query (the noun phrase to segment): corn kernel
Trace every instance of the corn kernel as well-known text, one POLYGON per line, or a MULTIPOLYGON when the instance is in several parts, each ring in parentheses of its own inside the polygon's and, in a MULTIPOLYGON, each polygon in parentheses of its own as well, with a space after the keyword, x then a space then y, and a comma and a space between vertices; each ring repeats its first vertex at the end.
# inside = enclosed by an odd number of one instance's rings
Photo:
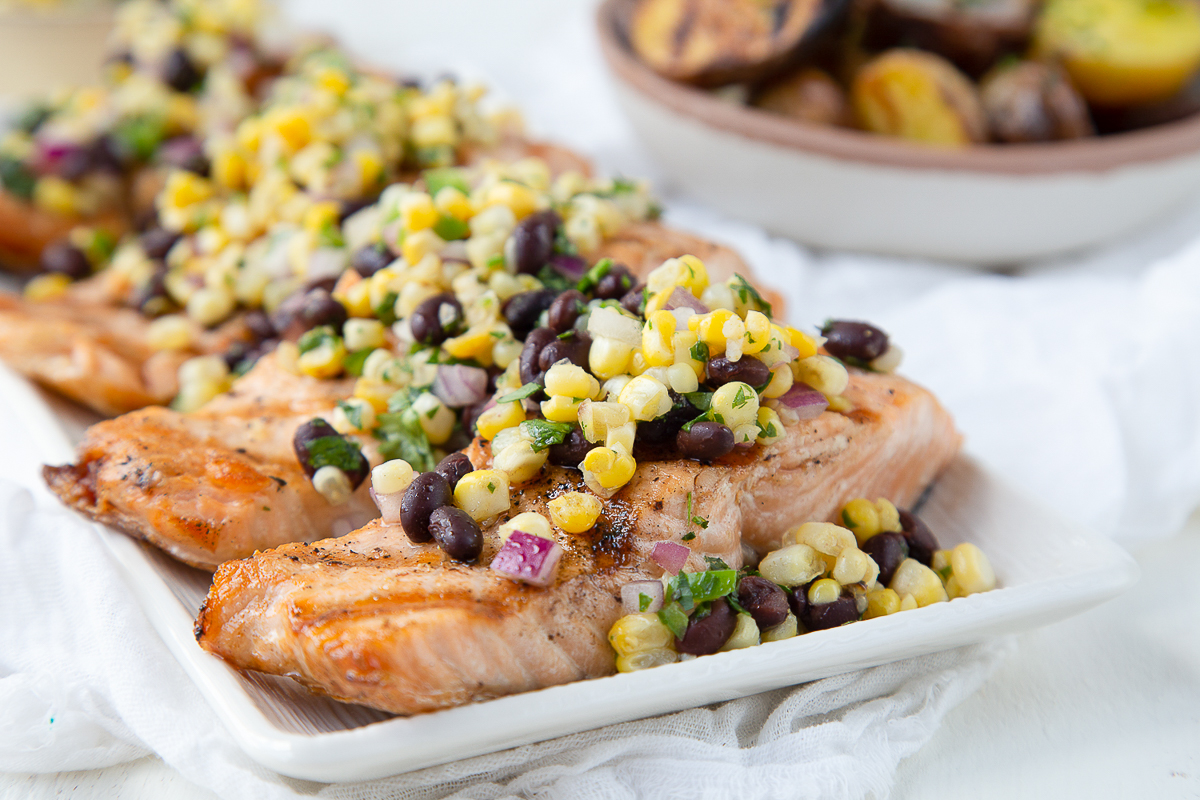
POLYGON ((613 339, 632 348, 639 347, 642 341, 642 323, 614 307, 602 306, 593 310, 588 318, 588 332, 595 342, 603 338, 613 339))
POLYGON ((366 401, 379 413, 387 411, 389 398, 395 393, 396 387, 388 383, 363 377, 356 381, 353 396, 366 401))
POLYGON ((741 426, 751 425, 755 426, 754 434, 749 438, 752 442, 757 436, 757 417, 759 409, 759 398, 754 388, 743 382, 735 381, 720 386, 712 395, 710 409, 715 420, 735 430, 741 426))
POLYGON ((856 498, 847 503, 842 509, 841 518, 846 527, 853 531, 859 545, 863 545, 872 537, 881 532, 881 528, 878 510, 875 504, 864 498, 856 498))
POLYGON ((616 659, 616 668, 618 672, 625 673, 643 670, 657 667, 677 661, 679 656, 677 652, 668 648, 660 648, 656 649, 644 650, 628 655, 619 655, 616 659))
POLYGON ((486 206, 500 205, 509 208, 517 220, 522 219, 538 209, 538 199, 535 193, 522 184, 511 181, 502 181, 492 186, 487 192, 485 202, 486 206))
POLYGON ((509 475, 510 483, 517 484, 528 482, 537 476, 546 462, 549 454, 548 449, 534 450, 530 442, 522 440, 511 443, 493 457, 493 467, 509 475))
POLYGON ((814 389, 831 398, 842 394, 848 386, 849 376, 844 366, 832 357, 823 355, 815 355, 793 362, 793 372, 795 380, 805 383, 814 389))
POLYGON ((311 350, 301 354, 298 359, 297 366, 300 372, 311 377, 324 379, 338 376, 342 372, 346 353, 345 347, 340 338, 325 342, 311 350))
POLYGON ((353 489, 349 478, 343 470, 331 465, 325 465, 316 470, 312 477, 312 483, 315 490, 320 494, 332 505, 340 505, 347 502, 353 494, 353 489))
POLYGON ((611 448, 606 446, 594 448, 586 455, 582 466, 585 482, 595 493, 606 497, 610 496, 631 480, 636 469, 636 463, 630 454, 621 447, 611 448))
POLYGON ((746 331, 744 322, 735 315, 727 319, 724 324, 721 332, 725 339, 725 357, 730 361, 737 362, 743 354, 746 338, 746 331))
POLYGON ((414 266, 419 264, 427 255, 440 253, 445 246, 445 242, 432 230, 426 229, 408 233, 400 247, 400 253, 409 264, 414 266))
POLYGON ((468 196, 456 187, 450 186, 443 186, 434 198, 434 204, 438 211, 447 216, 463 221, 469 220, 473 215, 475 210, 468 196))
POLYGON ((375 427, 376 413, 373 405, 367 401, 359 398, 352 398, 341 402, 335 407, 330 422, 333 428, 343 434, 359 433, 371 430, 375 427))
POLYGON ((377 186, 384 180, 384 163, 379 154, 373 150, 365 149, 359 149, 353 152, 353 160, 358 169, 360 181, 360 185, 364 191, 364 193, 377 186))
POLYGON ((950 557, 955 582, 961 596, 965 596, 994 589, 996 584, 995 574, 989 560, 982 550, 972 543, 962 543, 953 548, 950 557))
POLYGON ((820 554, 807 544, 792 544, 768 553, 760 562, 758 569, 762 576, 780 585, 791 587, 806 584, 826 571, 826 565, 820 554))
POLYGON ((903 358, 903 350, 894 344, 888 347, 889 349, 884 354, 872 360, 869 365, 873 371, 885 373, 893 373, 899 366, 903 358))
POLYGON ((188 299, 186 304, 187 314, 201 324, 211 327, 227 319, 236 306, 236 300, 231 292, 226 289, 217 289, 205 287, 196 290, 188 299))
POLYGON ((472 239, 483 237, 495 237, 499 239, 501 247, 516 225, 517 220, 511 209, 504 205, 491 205, 481 210, 470 219, 469 224, 472 239))
POLYGON ((942 549, 934 551, 931 561, 931 567, 935 572, 942 573, 946 571, 952 571, 951 555, 951 551, 946 549, 942 549))
POLYGON ((651 366, 668 366, 674 363, 674 349, 672 341, 672 337, 675 332, 676 321, 674 315, 667 311, 656 311, 649 313, 642 332, 642 352, 647 364, 651 366))
POLYGON ((605 381, 601 390, 601 398, 607 402, 618 402, 620 394, 628 383, 632 380, 632 376, 626 374, 615 376, 605 381))
POLYGON ((569 533, 581 533, 593 527, 602 510, 602 502, 595 495, 579 492, 568 492, 550 501, 548 505, 551 517, 555 525, 569 533))
POLYGON ((760 645, 760 633, 757 625, 749 614, 738 613, 733 633, 720 649, 722 652, 760 645))
POLYGON ((696 373, 690 365, 685 363, 676 363, 667 368, 666 372, 667 382, 673 392, 684 394, 697 391, 699 387, 699 383, 696 373))
POLYGON ((878 588, 867 592, 868 605, 863 619, 870 619, 897 613, 900 609, 900 597, 895 591, 889 588, 878 588))
POLYGON ((380 464, 371 470, 371 484, 376 494, 383 495, 395 494, 406 490, 417 474, 411 465, 403 459, 393 459, 380 464))
POLYGON ((435 395, 430 392, 423 392, 413 403, 412 408, 416 412, 418 421, 431 444, 441 444, 448 440, 452 433, 456 417, 454 413, 435 395))
POLYGON ((67 275, 59 273, 49 273, 37 276, 28 282, 24 288, 23 294, 26 299, 32 302, 42 302, 51 300, 61 296, 65 293, 72 280, 67 275))
POLYGON ((775 399, 781 397, 789 391, 794 384, 794 377, 789 364, 780 364, 771 369, 772 376, 767 386, 763 391, 762 396, 768 399, 775 399))
MULTIPOLYGON (((419 192, 410 192, 401 199, 399 204, 400 220, 401 227, 409 234, 429 229, 438 221, 439 213, 432 199, 427 193, 419 192)), ((408 259, 410 263, 415 263, 416 259, 408 259)))
POLYGON ((758 410, 757 421, 757 443, 764 445, 770 445, 783 439, 785 435, 785 430, 782 422, 777 412, 769 407, 763 407, 758 410))
POLYGON ((872 570, 872 559, 865 553, 856 547, 845 547, 837 557, 836 562, 831 574, 833 578, 843 585, 865 582, 872 572, 877 576, 878 572, 877 566, 872 570))
POLYGON ((511 337, 506 337, 496 341, 492 350, 492 359, 495 365, 506 370, 511 364, 519 363, 519 358, 523 349, 523 343, 511 337))
POLYGON ((620 392, 619 403, 628 406, 634 421, 648 421, 653 420, 667 413, 673 405, 667 387, 660 381, 648 376, 642 375, 632 379, 620 392))
POLYGON ((617 428, 631 422, 630 412, 627 406, 614 402, 608 402, 588 401, 580 405, 578 416, 582 431, 586 439, 590 442, 605 442, 610 429, 617 428))
POLYGON ((783 535, 784 544, 797 543, 806 544, 827 558, 831 567, 843 550, 848 547, 856 547, 857 543, 853 533, 846 529, 830 523, 808 522, 790 530, 783 535))
POLYGON ((610 629, 608 637, 610 644, 619 655, 627 655, 670 647, 673 640, 673 634, 660 620, 656 613, 650 612, 625 615, 617 620, 610 629))
POLYGON ((605 442, 605 446, 615 450, 619 446, 628 452, 632 452, 636 438, 636 423, 631 421, 619 426, 609 426, 606 433, 605 442))
POLYGON ((589 350, 589 368, 594 375, 603 380, 623 374, 628 370, 630 361, 634 351, 633 347, 610 337, 601 336, 593 340, 592 344, 589 350))
POLYGON ((181 170, 173 170, 168 176, 166 183, 160 195, 160 202, 164 203, 168 208, 183 209, 207 200, 213 196, 214 190, 210 182, 192 172, 181 170))
POLYGON ((517 515, 507 522, 498 527, 497 534, 502 542, 506 541, 514 531, 519 531, 553 541, 555 537, 549 520, 544 516, 536 512, 524 512, 517 515))
POLYGON ((788 338, 788 343, 799 351, 797 359, 805 359, 816 355, 818 351, 817 345, 814 339, 807 334, 793 327, 789 326, 784 329, 788 338))
POLYGON ((789 612, 787 616, 783 622, 763 632, 761 639, 763 643, 785 640, 797 636, 799 632, 799 624, 798 620, 794 614, 789 612))
POLYGON ((344 340, 348 350, 353 351, 380 348, 386 343, 383 323, 376 319, 356 319, 347 320, 344 324, 343 329, 344 340))
POLYGON ((770 319, 760 312, 752 310, 747 312, 744 322, 744 340, 742 351, 748 354, 759 354, 770 342, 770 319))
POLYGON ((912 594, 905 594, 901 596, 901 601, 899 609, 901 611, 913 610, 919 607, 918 603, 912 594))
POLYGON ((836 396, 827 396, 828 404, 828 410, 837 413, 848 413, 854 409, 854 405, 847 400, 843 395, 836 396))
POLYGON ((313 204, 305 211, 302 220, 303 228, 313 234, 318 234, 328 226, 337 226, 340 213, 340 205, 333 201, 321 201, 313 204))
POLYGON ((476 428, 480 436, 486 440, 493 440, 498 433, 502 430, 515 427, 525 420, 526 416, 521 401, 498 404, 481 413, 476 423, 476 428))
POLYGON ((902 596, 911 595, 919 607, 924 607, 933 603, 947 601, 949 598, 938 574, 928 567, 913 559, 909 558, 904 560, 896 570, 889 587, 902 596))
POLYGON ((578 420, 578 412, 582 401, 577 398, 558 395, 554 395, 540 404, 542 415, 548 420, 555 422, 574 422, 578 420))
POLYGON ((809 587, 807 596, 809 604, 816 605, 822 605, 834 602, 841 596, 841 587, 838 581, 829 578, 825 578, 816 581, 809 587))
POLYGON ((647 287, 651 293, 671 292, 675 286, 682 286, 698 298, 709 285, 709 280, 706 268, 701 260, 691 255, 685 255, 679 258, 669 259, 650 273, 647 277, 647 287))
POLYGON ((454 504, 467 513, 478 522, 510 509, 509 484, 507 475, 499 470, 487 469, 470 472, 461 478, 454 490, 454 504))
POLYGON ((878 498, 875 503, 878 514, 880 530, 890 532, 901 532, 902 528, 898 510, 893 503, 884 498, 878 498))
POLYGON ((443 348, 451 355, 456 358, 463 359, 474 358, 482 362, 487 361, 490 357, 491 351, 495 338, 491 336, 492 330, 490 326, 474 328, 459 336, 446 340, 443 344, 443 348))
POLYGON ((581 401, 594 399, 599 393, 600 385, 596 378, 586 372, 583 368, 571 363, 560 363, 552 366, 545 374, 544 382, 546 393, 552 397, 561 396, 577 399, 581 401))

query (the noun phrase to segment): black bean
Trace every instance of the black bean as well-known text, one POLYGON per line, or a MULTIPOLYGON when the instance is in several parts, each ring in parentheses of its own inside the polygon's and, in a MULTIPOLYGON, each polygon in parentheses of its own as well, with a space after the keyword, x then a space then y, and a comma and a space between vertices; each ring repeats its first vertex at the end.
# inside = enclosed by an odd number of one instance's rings
POLYGON ((384 244, 369 244, 356 251, 352 259, 352 267, 362 278, 370 277, 393 261, 394 257, 384 244))
POLYGON ((361 197, 352 199, 344 199, 339 201, 339 224, 344 223, 346 219, 363 209, 373 204, 377 198, 375 197, 361 197))
POLYGON ((895 571, 909 554, 909 546, 906 538, 902 534, 890 532, 883 532, 873 536, 864 544, 862 549, 875 561, 879 568, 878 581, 886 587, 891 581, 895 571))
POLYGON ((674 442, 683 425, 696 418, 700 414, 698 410, 676 393, 670 393, 673 404, 672 408, 663 416, 653 420, 638 423, 637 430, 637 440, 643 444, 657 445, 669 442, 674 442))
POLYGON ((154 260, 164 259, 173 246, 178 242, 182 235, 159 227, 152 227, 139 237, 139 242, 147 257, 154 260))
POLYGON ((550 307, 548 312, 547 325, 557 334, 561 334, 571 329, 582 311, 586 306, 586 297, 576 289, 570 289, 558 295, 550 307))
POLYGON ((804 611, 804 615, 801 621, 808 630, 822 630, 836 627, 850 622, 857 621, 860 617, 855 598, 850 594, 842 594, 834 602, 822 604, 808 604, 804 611))
POLYGON ((56 173, 66 180, 73 181, 83 177, 92 169, 92 154, 89 148, 80 147, 67 152, 58 162, 55 166, 56 173))
POLYGON ((642 314, 645 302, 644 283, 637 286, 621 297, 620 304, 624 309, 632 314, 639 316, 642 314))
POLYGON ((789 613, 789 605, 786 592, 770 580, 757 576, 745 576, 738 582, 737 601, 754 619, 760 630, 766 630, 782 623, 789 613))
POLYGON ((705 372, 707 382, 714 386, 718 386, 737 381, 743 382, 753 387, 760 387, 768 382, 771 377, 771 372, 765 364, 753 356, 743 355, 738 361, 731 361, 724 356, 718 356, 709 360, 706 365, 705 372))
POLYGON ((114 140, 111 134, 106 134, 93 141, 89 148, 91 167, 92 171, 114 172, 120 172, 122 168, 122 161, 120 148, 114 140))
POLYGON ((400 520, 406 535, 414 542, 428 542, 432 536, 429 525, 431 515, 438 509, 451 504, 453 500, 453 493, 445 476, 437 472, 427 472, 416 476, 405 492, 401 502, 400 520))
POLYGON ((159 264, 146 281, 137 290, 131 299, 132 305, 147 316, 157 316, 168 312, 173 305, 166 289, 166 277, 168 273, 165 265, 159 264))
POLYGON ((443 293, 427 299, 418 305, 411 315, 409 320, 414 339, 422 344, 437 345, 456 332, 463 319, 463 309, 461 304, 453 294, 443 293), (450 308, 452 313, 446 315, 447 319, 443 320, 441 311, 445 308, 450 308))
POLYGON ((291 340, 297 339, 305 332, 318 325, 328 325, 339 331, 348 318, 346 308, 323 288, 314 288, 297 292, 284 301, 276 310, 270 320, 273 327, 284 338, 291 340))
POLYGON ((594 291, 594 297, 601 299, 618 300, 625 296, 636 284, 636 279, 628 268, 621 264, 615 264, 605 276, 600 279, 594 291))
POLYGON ((315 418, 298 427, 293 437, 293 445, 295 453, 305 473, 311 478, 316 470, 310 463, 311 454, 309 448, 312 442, 320 438, 341 436, 328 422, 319 418, 315 418))
POLYGON ((691 617, 684 638, 677 641, 677 650, 682 653, 697 655, 705 655, 715 653, 726 643, 736 627, 736 614, 724 598, 720 598, 712 602, 709 614, 703 618, 691 617))
POLYGON ((904 535, 907 540, 910 557, 927 566, 931 566, 934 552, 938 550, 940 546, 936 538, 922 520, 914 514, 904 510, 899 510, 899 516, 904 535))
POLYGON ((538 363, 539 369, 543 372, 564 359, 587 370, 591 342, 591 338, 583 334, 576 333, 565 339, 558 339, 557 336, 541 350, 538 363))
POLYGON ((839 320, 826 322, 821 332, 826 338, 825 348, 833 356, 843 359, 850 358, 865 362, 870 361, 884 354, 888 349, 888 335, 881 330, 865 323, 839 320))
POLYGON ((256 341, 263 341, 274 338, 277 334, 268 316, 263 311, 255 309, 249 312, 244 316, 244 322, 247 328, 256 341))
POLYGON ((444 476, 452 490, 456 487, 460 479, 474 469, 468 456, 460 452, 455 452, 448 455, 437 464, 435 471, 444 476))
POLYGON ((549 261, 553 254, 554 242, 558 226, 562 223, 561 217, 554 211, 548 210, 529 215, 517 225, 512 234, 515 257, 515 268, 518 273, 535 274, 549 261))
POLYGON ((553 465, 572 468, 578 468, 587 454, 591 450, 599 446, 599 443, 588 442, 580 428, 574 427, 564 438, 562 443, 550 446, 548 450, 548 459, 553 465))
POLYGON ((184 51, 179 48, 170 53, 163 68, 163 79, 166 84, 177 91, 182 92, 190 91, 200 82, 202 75, 184 51))
POLYGON ((795 587, 787 592, 787 600, 792 613, 796 616, 798 620, 803 620, 808 603, 807 596, 808 589, 811 584, 795 587))
POLYGON ((520 358, 520 376, 523 383, 543 383, 545 370, 539 366, 543 349, 553 342, 558 341, 554 331, 547 327, 533 329, 526 338, 520 358))
POLYGON ((235 341, 228 347, 222 355, 222 357, 228 369, 232 371, 251 353, 251 347, 247 342, 235 341))
POLYGON ((505 301, 502 310, 506 322, 518 340, 524 340, 537 325, 540 315, 554 303, 557 293, 551 289, 542 289, 513 295, 505 301))
POLYGON ((688 431, 680 430, 676 437, 676 446, 685 457, 702 460, 710 460, 718 458, 728 453, 733 449, 735 440, 734 434, 728 426, 712 421, 695 422, 688 431))
POLYGON ((45 272, 63 274, 74 280, 86 278, 91 274, 91 265, 83 251, 64 240, 50 244, 41 253, 40 266, 45 272))
POLYGON ((436 542, 452 559, 462 562, 473 562, 479 557, 483 546, 483 537, 480 526, 469 514, 453 506, 442 506, 431 514, 428 523, 428 529, 436 542))

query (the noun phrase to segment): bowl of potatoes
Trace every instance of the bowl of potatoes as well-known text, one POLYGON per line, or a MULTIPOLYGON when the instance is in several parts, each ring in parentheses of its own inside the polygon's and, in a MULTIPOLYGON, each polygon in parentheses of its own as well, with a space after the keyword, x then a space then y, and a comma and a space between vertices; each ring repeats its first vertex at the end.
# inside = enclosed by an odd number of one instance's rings
POLYGON ((622 106, 638 133, 676 187, 730 214, 811 245, 988 267, 1023 264, 1099 245, 1146 226, 1200 193, 1200 3, 1193 0, 627 0, 605 0, 598 12, 599 39, 622 106))

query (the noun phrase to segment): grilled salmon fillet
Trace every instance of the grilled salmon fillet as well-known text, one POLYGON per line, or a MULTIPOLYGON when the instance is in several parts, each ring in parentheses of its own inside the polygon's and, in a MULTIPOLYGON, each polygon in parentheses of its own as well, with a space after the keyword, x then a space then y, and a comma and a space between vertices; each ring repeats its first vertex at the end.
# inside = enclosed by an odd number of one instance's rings
POLYGON ((313 540, 353 530, 378 514, 363 485, 348 504, 333 506, 314 489, 295 456, 292 443, 296 428, 316 416, 329 416, 338 401, 352 393, 351 381, 324 381, 296 375, 279 368, 272 356, 266 356, 229 391, 188 415, 154 406, 91 426, 78 448, 78 464, 44 468, 44 478, 63 502, 89 516, 157 546, 184 563, 211 570, 224 561, 287 542, 313 540))
MULTIPOLYGON (((84 514, 158 546, 176 558, 197 567, 214 570, 220 563, 288 542, 312 541, 354 529, 345 520, 360 523, 377 515, 364 486, 356 494, 352 509, 331 507, 312 487, 291 449, 295 428, 317 415, 329 418, 337 402, 352 394, 353 381, 316 380, 286 372, 268 354, 231 389, 196 412, 184 414, 164 408, 147 408, 92 426, 78 449, 77 464, 44 468, 45 479, 63 502, 84 514)), ((733 251, 654 223, 644 223, 611 241, 634 271, 643 276, 665 259, 700 250, 711 256, 717 268, 748 275, 747 267, 733 251)), ((79 370, 69 349, 61 356, 75 388, 93 393, 103 387, 118 399, 119 380, 104 381, 79 370)), ((22 363, 38 377, 49 374, 54 365, 30 356, 22 363)), ((114 353, 105 362, 118 377, 122 363, 114 353)), ((74 347, 90 354, 96 348, 75 342, 74 347)), ((14 326, 14 333, 33 330, 34 320, 25 328, 14 326)), ((0 343, 3 339, 4 313, 0 310, 0 343)), ((56 373, 55 388, 66 382, 56 373)), ((0 344, 0 356, 8 358, 4 344, 0 344)), ((131 312, 134 325, 141 316, 131 312)))
MULTIPOLYGON (((486 545, 477 565, 454 563, 434 544, 413 545, 399 527, 378 520, 345 537, 308 544, 292 544, 220 566, 195 628, 201 646, 238 668, 291 676, 319 693, 399 714, 414 714, 615 672, 605 634, 621 614, 620 587, 627 581, 659 577, 663 571, 648 558, 654 543, 667 539, 692 548, 688 569, 704 569, 703 556, 716 556, 740 568, 743 541, 760 552, 778 546, 783 531, 801 521, 831 518, 843 503, 856 496, 887 496, 903 507, 911 504, 959 450, 960 439, 948 414, 928 392, 899 377, 857 373, 845 395, 857 410, 844 415, 830 412, 788 428, 785 439, 707 464, 686 460, 639 463, 634 479, 608 502, 595 528, 581 535, 557 534, 565 552, 555 584, 543 590, 519 584, 486 567, 499 547, 498 523, 524 510, 546 513, 546 503, 561 492, 585 490, 579 472, 552 467, 520 492, 511 512, 485 530, 486 545), (687 522, 686 502, 691 493, 694 512, 709 520, 703 531, 687 522), (690 530, 698 534, 689 542, 681 537, 690 530)), ((477 441, 468 453, 477 469, 488 465, 489 451, 477 441)))

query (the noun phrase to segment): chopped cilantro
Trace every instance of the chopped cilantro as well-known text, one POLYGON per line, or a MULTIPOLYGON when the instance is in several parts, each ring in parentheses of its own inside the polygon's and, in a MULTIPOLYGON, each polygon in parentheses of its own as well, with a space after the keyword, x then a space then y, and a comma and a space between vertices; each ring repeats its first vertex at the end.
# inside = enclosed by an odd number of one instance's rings
POLYGON ((638 598, 639 612, 646 612, 652 602, 652 598, 644 593, 639 593, 638 598))
POLYGON ((497 398, 497 403, 505 403, 523 400, 532 396, 544 388, 538 383, 531 382, 526 384, 515 390, 497 398))
POLYGON ((166 136, 166 120, 159 115, 140 115, 118 122, 113 131, 113 135, 123 151, 139 162, 148 162, 152 157, 166 136))
POLYGON ((613 266, 613 261, 609 258, 603 258, 590 268, 579 281, 576 288, 581 292, 588 293, 595 289, 601 279, 607 275, 611 270, 613 266))
POLYGON ((53 113, 52 109, 46 106, 38 104, 34 104, 23 111, 16 122, 16 128, 28 134, 34 134, 42 125, 53 113))
POLYGON ((681 541, 689 541, 693 540, 697 536, 695 532, 690 531, 681 536, 681 541))
POLYGON ((743 387, 739 386, 732 403, 732 407, 736 409, 745 406, 749 399, 743 387))
POLYGON ((346 372, 351 375, 361 377, 365 361, 370 354, 374 352, 374 349, 370 348, 349 353, 344 360, 343 365, 346 372))
POLYGON ((506 261, 503 254, 496 254, 487 259, 486 265, 489 269, 504 268, 506 261))
POLYGON ((753 304, 760 311, 768 317, 772 317, 772 307, 753 286, 748 283, 744 277, 739 274, 735 274, 731 287, 742 305, 749 307, 753 304))
POLYGON ((344 414, 351 425, 357 430, 362 430, 362 406, 356 403, 349 403, 345 401, 339 401, 337 406, 344 414))
POLYGON ((364 462, 364 458, 359 447, 352 441, 342 436, 324 436, 311 441, 308 445, 308 466, 315 470, 327 466, 333 466, 349 474, 360 470, 364 462))
POLYGON ((570 329, 565 331, 557 336, 558 339, 563 340, 569 339, 575 336, 575 329, 570 329))
POLYGON ((373 434, 381 443, 379 447, 380 453, 387 459, 402 458, 410 463, 416 471, 425 472, 432 471, 436 465, 428 439, 420 424, 417 413, 411 406, 421 391, 413 389, 396 391, 389 400, 389 411, 378 415, 378 424, 373 434))
POLYGON ((373 310, 374 315, 385 325, 389 326, 393 324, 398 320, 395 311, 395 305, 399 295, 393 291, 388 291, 378 305, 373 310))
POLYGON ((702 342, 698 342, 691 346, 690 354, 693 359, 702 362, 706 362, 709 357, 709 353, 707 345, 702 342))
POLYGON ((937 571, 942 580, 945 581, 949 580, 953 573, 953 569, 951 565, 947 565, 937 571))
POLYGON ((522 427, 532 438, 531 446, 536 453, 553 445, 561 444, 574 427, 573 423, 563 422, 552 422, 542 419, 533 419, 520 423, 522 427))
POLYGON ((680 607, 678 603, 672 603, 667 605, 656 613, 659 619, 672 633, 678 639, 683 639, 686 634, 688 623, 688 618, 686 612, 680 607))
POLYGON ((709 556, 705 555, 704 559, 710 570, 726 570, 731 569, 728 564, 718 557, 709 556))
POLYGON ((0 182, 6 191, 25 200, 31 200, 38 177, 21 161, 9 156, 2 156, 0 160, 0 182))
POLYGON ((573 283, 547 263, 541 267, 536 276, 545 288, 551 289, 560 292, 573 288, 573 283))
POLYGON ((317 235, 317 239, 318 245, 323 247, 340 248, 345 246, 345 242, 340 229, 335 221, 329 220, 322 225, 317 235))
POLYGON ((465 194, 470 194, 470 187, 466 180, 465 174, 462 169, 454 167, 445 167, 426 170, 422 173, 427 193, 434 198, 440 190, 448 186, 455 188, 465 194))
POLYGON ((490 493, 494 493, 497 487, 494 482, 490 482, 486 485, 490 493))
POLYGON ((341 340, 336 334, 331 326, 326 325, 316 327, 304 333, 297 342, 300 354, 309 352, 325 345, 334 345, 341 340))
POLYGON ((841 517, 846 527, 852 529, 857 527, 857 525, 849 514, 847 509, 843 509, 841 513, 841 517))
POLYGON ((470 230, 468 223, 450 216, 441 216, 433 226, 433 231, 444 240, 449 241, 469 238, 470 230))
POLYGON ((564 226, 561 225, 556 228, 553 248, 553 252, 557 254, 575 256, 579 255, 576 247, 566 235, 564 226))
POLYGON ((688 401, 693 406, 699 410, 707 412, 711 407, 712 392, 707 392, 697 391, 686 393, 683 395, 688 401))

